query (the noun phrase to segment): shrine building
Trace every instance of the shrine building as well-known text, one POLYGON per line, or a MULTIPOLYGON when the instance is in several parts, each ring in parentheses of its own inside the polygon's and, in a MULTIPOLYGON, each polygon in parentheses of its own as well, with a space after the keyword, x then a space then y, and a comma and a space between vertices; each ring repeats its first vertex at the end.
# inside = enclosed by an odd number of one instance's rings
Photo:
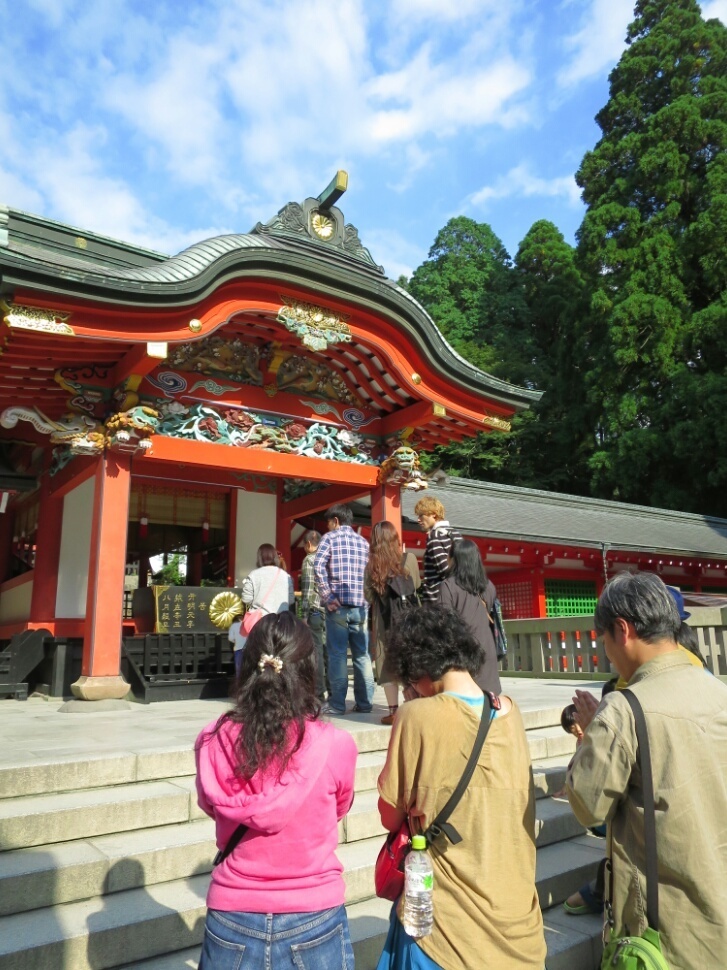
POLYGON ((383 272, 336 205, 348 178, 340 171, 321 196, 288 205, 249 233, 208 239, 172 258, 16 210, 0 207, 0 650, 0 692, 21 697, 23 685, 87 700, 125 697, 131 686, 140 698, 178 696, 223 683, 233 668, 226 632, 241 581, 254 566, 258 545, 272 541, 287 563, 306 524, 334 503, 367 499, 373 523, 387 518, 401 528, 401 491, 427 487, 419 469, 418 452, 487 431, 508 430, 510 418, 540 396, 483 373, 457 355, 419 304, 383 272), (186 586, 148 585, 150 557, 183 554, 187 564, 186 586))

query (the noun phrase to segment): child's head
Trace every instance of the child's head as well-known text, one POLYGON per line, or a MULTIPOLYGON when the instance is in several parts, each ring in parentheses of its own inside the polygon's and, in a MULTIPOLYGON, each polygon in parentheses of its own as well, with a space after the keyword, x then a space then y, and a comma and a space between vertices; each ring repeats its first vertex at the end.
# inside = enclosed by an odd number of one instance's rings
POLYGON ((576 709, 573 703, 564 708, 561 714, 561 726, 566 733, 571 734, 578 739, 582 737, 583 732, 576 720, 576 709))

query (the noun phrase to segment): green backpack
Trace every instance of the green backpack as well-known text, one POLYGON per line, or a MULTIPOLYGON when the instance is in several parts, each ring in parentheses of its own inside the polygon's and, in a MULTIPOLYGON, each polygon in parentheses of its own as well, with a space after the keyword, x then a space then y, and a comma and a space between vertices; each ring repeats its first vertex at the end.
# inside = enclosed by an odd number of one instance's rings
POLYGON ((649 926, 641 937, 636 936, 618 937, 613 936, 604 950, 601 965, 602 970, 613 968, 617 970, 670 970, 661 950, 659 933, 649 926))
POLYGON ((630 690, 624 689, 622 693, 631 707, 634 716, 638 746, 637 757, 641 767, 644 808, 644 828, 646 855, 647 928, 641 936, 616 936, 613 929, 612 898, 606 904, 611 928, 611 937, 604 950, 600 970, 671 970, 662 953, 658 928, 659 924, 658 901, 658 871, 656 845, 656 828, 652 771, 648 735, 643 711, 638 700, 630 690))

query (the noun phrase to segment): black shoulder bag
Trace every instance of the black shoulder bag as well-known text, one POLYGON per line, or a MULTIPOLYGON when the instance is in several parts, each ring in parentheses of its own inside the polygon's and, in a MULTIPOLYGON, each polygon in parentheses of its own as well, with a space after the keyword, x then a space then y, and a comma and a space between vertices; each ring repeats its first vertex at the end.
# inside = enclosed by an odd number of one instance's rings
POLYGON ((218 851, 213 861, 213 867, 215 867, 225 860, 234 850, 240 842, 248 830, 249 826, 240 823, 236 828, 224 848, 218 851))
POLYGON ((646 915, 648 925, 642 936, 631 936, 619 937, 614 934, 615 923, 613 915, 613 860, 609 859, 610 874, 608 899, 606 903, 607 921, 610 931, 610 938, 605 947, 600 967, 618 970, 670 970, 662 953, 659 932, 658 889, 658 867, 656 845, 656 823, 652 768, 647 728, 643 710, 640 703, 631 690, 625 689, 621 692, 629 704, 634 716, 637 741, 637 761, 641 769, 644 809, 644 834, 646 857, 646 915))

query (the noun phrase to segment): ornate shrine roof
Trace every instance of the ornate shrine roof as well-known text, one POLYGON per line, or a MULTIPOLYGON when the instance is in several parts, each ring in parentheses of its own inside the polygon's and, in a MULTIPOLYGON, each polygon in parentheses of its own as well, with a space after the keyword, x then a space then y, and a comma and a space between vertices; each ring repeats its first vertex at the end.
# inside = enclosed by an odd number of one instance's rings
POLYGON ((511 384, 480 371, 453 350, 421 305, 388 277, 362 244, 354 227, 346 223, 339 208, 321 203, 337 197, 336 192, 305 200, 304 204, 289 203, 268 223, 256 225, 250 233, 225 235, 204 240, 171 257, 6 207, 0 207, 0 297, 10 303, 15 291, 41 293, 50 301, 54 297, 149 310, 187 306, 207 297, 230 280, 252 279, 274 281, 278 286, 297 285, 313 289, 323 302, 327 296, 341 299, 377 315, 384 314, 447 381, 494 401, 510 413, 524 409, 541 397, 539 392, 511 384))

